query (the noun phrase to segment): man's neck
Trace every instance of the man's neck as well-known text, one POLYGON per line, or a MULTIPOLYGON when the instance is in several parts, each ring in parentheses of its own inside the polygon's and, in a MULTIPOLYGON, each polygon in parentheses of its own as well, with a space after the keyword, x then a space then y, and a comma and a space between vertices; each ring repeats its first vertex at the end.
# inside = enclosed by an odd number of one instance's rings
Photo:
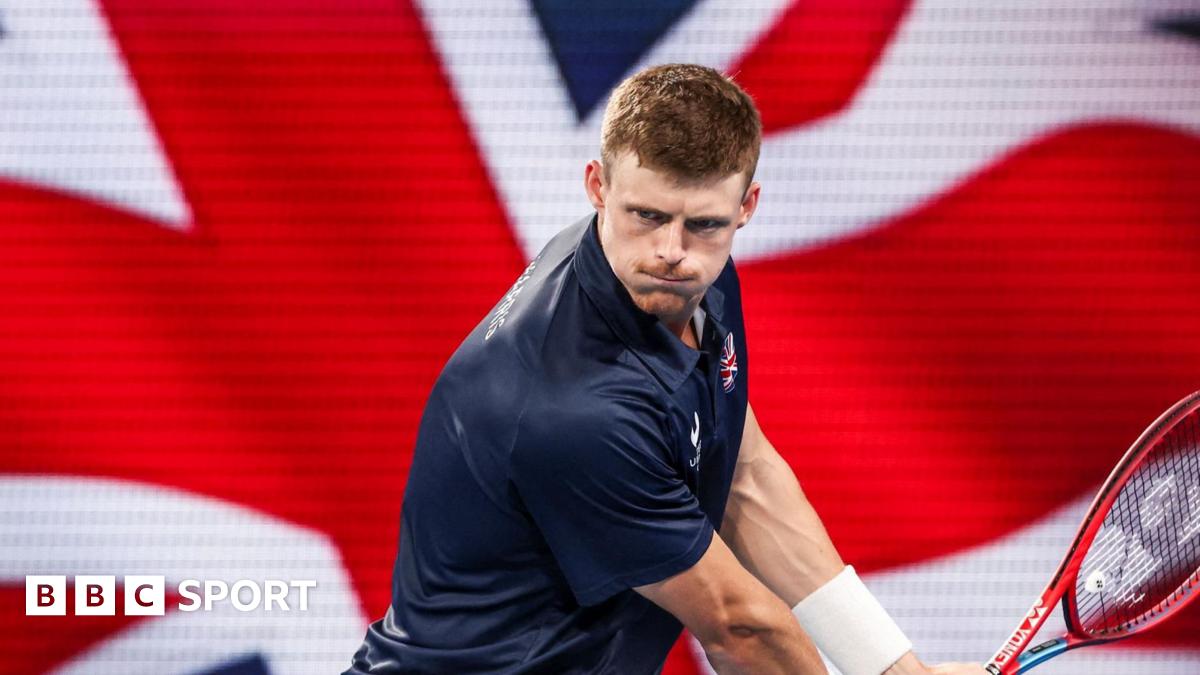
POLYGON ((669 331, 682 341, 688 347, 694 349, 699 350, 700 338, 700 328, 694 321, 696 310, 699 304, 698 302, 691 307, 691 311, 681 320, 668 321, 660 317, 660 321, 667 327, 669 331))

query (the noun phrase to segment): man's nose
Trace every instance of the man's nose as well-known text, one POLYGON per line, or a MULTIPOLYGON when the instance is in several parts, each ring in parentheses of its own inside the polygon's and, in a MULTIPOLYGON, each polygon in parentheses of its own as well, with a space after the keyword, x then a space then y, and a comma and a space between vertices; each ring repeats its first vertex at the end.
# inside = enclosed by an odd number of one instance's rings
POLYGON ((666 224, 660 229, 661 235, 659 239, 656 253, 657 257, 665 263, 672 266, 681 262, 686 254, 683 244, 684 232, 684 224, 680 221, 666 224))

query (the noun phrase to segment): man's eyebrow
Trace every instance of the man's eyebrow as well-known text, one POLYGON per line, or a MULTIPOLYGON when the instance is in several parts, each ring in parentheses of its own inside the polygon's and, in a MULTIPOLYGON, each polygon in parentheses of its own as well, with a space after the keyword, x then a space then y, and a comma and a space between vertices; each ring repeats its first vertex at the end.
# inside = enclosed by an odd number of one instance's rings
MULTIPOLYGON (((729 218, 722 216, 696 216, 687 219, 686 222, 690 223, 705 222, 713 222, 718 224, 718 226, 724 226, 732 222, 729 218)), ((660 215, 673 217, 673 215, 659 209, 634 203, 630 203, 626 205, 626 210, 631 211, 644 211, 654 213, 660 215)))
POLYGON ((729 218, 717 216, 698 216, 687 220, 688 223, 710 222, 714 223, 719 227, 723 227, 733 222, 729 218))
POLYGON ((642 211, 651 212, 660 215, 671 215, 659 209, 635 203, 629 203, 625 205, 626 210, 635 211, 642 211))

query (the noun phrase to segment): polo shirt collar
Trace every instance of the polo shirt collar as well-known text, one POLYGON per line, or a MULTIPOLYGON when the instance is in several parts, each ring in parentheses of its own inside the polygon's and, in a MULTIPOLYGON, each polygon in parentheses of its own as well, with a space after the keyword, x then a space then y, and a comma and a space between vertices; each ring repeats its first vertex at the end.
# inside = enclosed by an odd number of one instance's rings
MULTIPOLYGON (((621 341, 635 353, 670 391, 675 391, 695 368, 701 353, 688 347, 655 316, 642 310, 634 303, 627 290, 616 276, 603 252, 598 236, 596 215, 592 215, 574 256, 573 266, 584 290, 621 341)), ((711 320, 719 326, 724 298, 720 290, 710 285, 701 303, 711 320)))

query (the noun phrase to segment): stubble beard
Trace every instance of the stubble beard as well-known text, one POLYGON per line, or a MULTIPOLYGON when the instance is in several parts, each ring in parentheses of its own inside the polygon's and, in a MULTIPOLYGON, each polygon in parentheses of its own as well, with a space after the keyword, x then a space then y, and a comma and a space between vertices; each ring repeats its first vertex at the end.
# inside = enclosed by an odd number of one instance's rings
POLYGON ((630 295, 638 308, 647 313, 655 316, 665 323, 685 322, 690 316, 688 309, 691 298, 657 289, 630 295))

